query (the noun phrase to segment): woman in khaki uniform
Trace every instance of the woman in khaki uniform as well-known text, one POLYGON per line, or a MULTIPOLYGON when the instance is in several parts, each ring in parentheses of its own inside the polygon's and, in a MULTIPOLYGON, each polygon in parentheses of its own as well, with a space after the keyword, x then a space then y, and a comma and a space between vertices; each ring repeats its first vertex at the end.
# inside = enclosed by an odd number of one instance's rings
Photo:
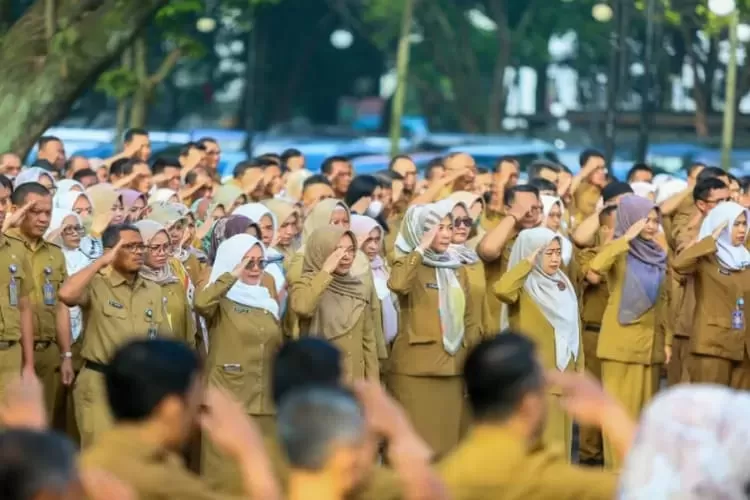
POLYGON ((163 296, 163 314, 165 318, 161 325, 159 335, 183 340, 191 346, 195 347, 195 324, 192 309, 192 303, 188 299, 189 292, 184 286, 170 264, 171 244, 166 228, 157 222, 149 220, 144 220, 134 223, 141 234, 146 250, 144 257, 144 265, 140 272, 141 277, 155 283, 161 287, 163 296))
POLYGON ((713 209, 702 223, 697 243, 680 253, 673 261, 673 268, 678 274, 693 276, 696 301, 696 309, 692 319, 695 326, 690 341, 690 354, 686 364, 691 382, 719 384, 742 390, 750 390, 750 360, 747 353, 750 338, 745 315, 745 303, 750 297, 750 252, 744 247, 748 231, 748 211, 735 202, 725 202, 713 209))
POLYGON ((187 273, 192 283, 199 283, 203 270, 203 266, 195 254, 185 249, 183 245, 187 236, 187 226, 188 220, 181 209, 181 205, 169 203, 160 203, 149 206, 150 210, 145 219, 155 221, 162 225, 166 230, 170 237, 172 248, 173 256, 180 261, 187 273))
MULTIPOLYGON (((210 343, 206 368, 209 382, 227 391, 244 406, 247 412, 259 426, 265 436, 272 436, 275 431, 274 420, 275 411, 270 390, 273 357, 283 341, 279 320, 279 307, 272 282, 264 272, 265 252, 261 242, 246 233, 231 237, 220 245, 207 287, 196 293, 195 310, 206 319, 209 330, 210 343)), ((202 472, 211 483, 225 491, 236 490, 240 477, 229 458, 222 456, 208 439, 204 439, 202 446, 202 472)))
MULTIPOLYGON (((562 237, 548 228, 540 227, 521 231, 511 253, 508 270, 494 286, 493 292, 504 304, 501 316, 503 325, 525 333, 535 342, 544 370, 583 371, 583 359, 581 352, 579 309, 576 292, 572 283, 562 270, 563 262, 562 237)), ((572 422, 560 404, 560 389, 550 386, 547 390, 548 406, 547 422, 542 441, 562 448, 569 461, 572 448, 572 422)))
MULTIPOLYGON (((289 288, 291 289, 295 281, 299 280, 302 274, 305 244, 309 237, 315 230, 329 225, 340 226, 348 230, 350 226, 351 215, 349 209, 344 202, 332 198, 322 200, 315 205, 308 215, 304 222, 301 240, 301 246, 291 258, 286 267, 286 275, 289 288)), ((283 319, 285 335, 291 338, 299 338, 299 325, 295 312, 289 307, 283 319)))
MULTIPOLYGON (((601 359, 602 382, 607 391, 619 400, 635 419, 658 390, 661 368, 666 359, 665 338, 661 316, 667 313, 665 272, 666 268, 666 254, 654 239, 659 229, 659 213, 652 201, 630 193, 621 199, 616 214, 615 239, 603 247, 590 263, 590 270, 600 275, 605 275, 609 291, 609 299, 604 315, 596 354, 601 359)), ((615 454, 610 443, 605 438, 604 445, 605 466, 618 469, 622 462, 615 454)))
POLYGON ((353 233, 341 227, 327 226, 315 231, 309 236, 305 245, 302 276, 291 285, 289 305, 299 319, 302 333, 322 336, 340 349, 343 357, 343 369, 346 379, 350 381, 365 378, 375 380, 379 379, 379 368, 376 335, 375 320, 370 302, 375 295, 371 282, 351 273, 358 249, 357 240, 353 233))
POLYGON ((293 203, 280 199, 273 198, 262 202, 273 214, 277 223, 277 235, 275 249, 281 253, 284 257, 284 267, 287 267, 292 257, 297 250, 295 243, 298 232, 298 213, 293 203))
POLYGON ((400 306, 399 329, 391 352, 388 385, 393 395, 404 408, 416 429, 438 456, 444 455, 457 445, 462 430, 464 393, 461 373, 467 352, 467 340, 479 337, 479 318, 474 317, 470 286, 467 273, 458 259, 448 251, 453 233, 450 211, 443 205, 412 206, 407 211, 396 244, 397 259, 392 269, 388 284, 390 289, 399 295, 400 306))

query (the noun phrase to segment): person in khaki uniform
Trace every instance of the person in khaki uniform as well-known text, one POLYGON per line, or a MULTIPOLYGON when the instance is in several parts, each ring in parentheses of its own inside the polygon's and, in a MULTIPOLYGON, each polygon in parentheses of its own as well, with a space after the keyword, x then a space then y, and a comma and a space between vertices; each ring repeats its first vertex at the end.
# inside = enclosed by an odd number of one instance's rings
POLYGON ((138 229, 131 225, 114 225, 107 228, 102 235, 102 243, 107 252, 89 266, 70 277, 62 286, 59 293, 60 300, 68 306, 80 306, 83 311, 85 320, 82 349, 83 367, 76 381, 74 399, 82 447, 88 447, 97 436, 111 427, 112 423, 104 388, 104 373, 110 360, 118 348, 129 340, 140 338, 157 338, 162 327, 162 291, 158 285, 139 276, 144 260, 145 245, 138 229))
POLYGON ((321 335, 339 348, 344 355, 344 371, 346 379, 350 381, 365 378, 373 380, 379 380, 379 368, 374 311, 371 302, 377 296, 372 285, 371 272, 365 277, 355 276, 353 270, 358 248, 356 236, 342 227, 328 226, 313 231, 305 243, 302 276, 290 286, 289 308, 298 316, 301 334, 314 336, 321 335))
POLYGON ((116 423, 81 454, 80 465, 82 470, 101 470, 112 474, 132 487, 140 500, 212 500, 249 499, 280 500, 279 487, 274 479, 269 461, 263 449, 262 437, 239 403, 214 388, 206 389, 202 381, 199 359, 194 351, 179 341, 157 339, 134 341, 118 349, 110 361, 109 369, 105 376, 106 388, 110 391, 111 411, 116 423), (188 441, 194 427, 198 423, 213 442, 233 458, 241 470, 243 487, 236 496, 225 495, 214 491, 198 476, 190 472, 182 463, 179 451, 188 441))
MULTIPOLYGON (((265 436, 273 435, 275 428, 275 413, 270 384, 272 361, 283 340, 279 319, 280 309, 273 281, 265 272, 265 251, 259 240, 247 234, 238 234, 220 244, 207 287, 196 294, 196 311, 206 319, 210 341, 207 362, 207 376, 209 383, 221 388, 234 397, 253 418, 265 436)), ((229 459, 220 453, 205 437, 202 446, 202 475, 218 490, 228 492, 239 490, 241 476, 229 459)))
MULTIPOLYGON (((654 240, 659 226, 659 212, 650 200, 631 194, 620 199, 616 217, 615 239, 602 247, 600 252, 591 260, 590 271, 606 277, 609 294, 609 300, 604 315, 597 350, 601 365, 603 386, 636 418, 658 390, 661 367, 668 360, 666 346, 672 339, 665 339, 661 317, 666 314, 665 289, 666 254, 654 240)), ((605 439, 604 444, 605 466, 616 469, 622 464, 613 449, 612 444, 605 439)))
POLYGON ((142 220, 134 224, 141 234, 145 245, 144 264, 140 271, 140 277, 158 285, 162 291, 162 314, 165 321, 161 322, 160 336, 173 337, 184 342, 195 348, 196 336, 196 326, 189 294, 193 292, 191 283, 187 291, 178 274, 173 271, 173 267, 183 266, 176 258, 170 258, 172 246, 170 241, 170 237, 164 226, 153 220, 142 220))
POLYGON ((185 238, 189 236, 187 232, 188 217, 182 211, 179 204, 160 202, 149 206, 150 211, 145 219, 155 221, 164 226, 170 238, 172 246, 173 256, 179 260, 185 269, 192 283, 198 283, 201 277, 203 270, 203 266, 195 254, 184 248, 186 242, 185 238))
MULTIPOLYGON (((538 188, 528 185, 518 185, 504 191, 505 216, 496 227, 487 232, 480 242, 477 248, 477 253, 484 262, 487 285, 487 289, 491 290, 507 269, 511 250, 518 234, 522 230, 538 226, 541 222, 543 214, 538 188)), ((502 303, 494 294, 488 294, 487 299, 490 316, 488 323, 499 329, 502 303)))
POLYGON ((475 317, 467 274, 459 259, 448 251, 453 233, 450 211, 442 203, 424 206, 411 206, 407 212, 396 246, 399 257, 394 264, 388 283, 390 289, 400 297, 399 332, 392 346, 388 386, 397 401, 402 405, 418 432, 439 457, 458 445, 464 419, 464 394, 461 373, 469 342, 479 337, 479 318, 475 317))
POLYGON ((453 500, 610 500, 616 497, 617 477, 614 473, 571 465, 565 456, 538 439, 544 434, 545 414, 547 408, 546 383, 557 384, 568 403, 566 407, 577 421, 601 427, 617 446, 618 453, 624 456, 630 448, 635 432, 635 424, 621 406, 604 392, 599 385, 586 377, 555 371, 545 374, 539 362, 534 343, 526 336, 509 330, 490 340, 485 340, 469 354, 465 367, 464 377, 468 395, 476 420, 468 437, 449 455, 439 463, 438 468, 453 500))
POLYGON ((603 188, 607 185, 606 172, 606 164, 604 156, 600 152, 593 150, 587 150, 581 153, 580 160, 581 171, 573 178, 570 189, 572 194, 571 223, 573 229, 585 219, 595 213, 601 198, 603 188))
MULTIPOLYGON (((33 293, 32 271, 28 260, 12 251, 10 241, 0 232, 0 315, 2 319, 2 327, 0 331, 0 399, 4 396, 6 387, 22 373, 29 375, 34 374, 34 336, 31 297, 33 293)), ((0 199, 0 225, 4 222, 6 202, 0 199)))
MULTIPOLYGON (((11 197, 14 211, 24 210, 15 227, 11 227, 5 234, 11 254, 28 261, 31 272, 29 276, 33 285, 31 300, 34 322, 34 358, 35 370, 44 388, 46 406, 52 415, 62 415, 65 402, 64 393, 59 384, 70 385, 74 377, 71 347, 72 339, 69 310, 57 300, 57 293, 67 276, 67 267, 64 255, 59 247, 44 240, 43 236, 49 227, 52 213, 52 195, 43 185, 36 183, 26 183, 19 186, 11 197)), ((64 429, 65 423, 57 421, 54 426, 64 429)))
POLYGON ((750 299, 750 270, 746 267, 750 259, 750 254, 744 245, 748 231, 748 211, 735 202, 727 202, 719 205, 710 212, 702 223, 699 235, 700 241, 683 251, 673 262, 674 271, 693 277, 697 307, 693 316, 695 326, 691 338, 687 368, 691 382, 719 384, 742 390, 750 390, 750 359, 747 354, 750 344, 750 337, 745 318, 745 301, 750 299))
MULTIPOLYGON (((497 283, 492 291, 505 305, 502 316, 502 329, 509 327, 516 331, 525 332, 536 344, 544 370, 573 371, 583 371, 583 362, 578 301, 574 286, 562 269, 563 263, 561 237, 548 228, 526 229, 520 233, 510 257, 509 269, 497 283)), ((544 443, 562 448, 564 455, 570 459, 572 448, 572 422, 560 407, 560 388, 552 386, 547 390, 548 408, 547 422, 543 439, 544 443)))

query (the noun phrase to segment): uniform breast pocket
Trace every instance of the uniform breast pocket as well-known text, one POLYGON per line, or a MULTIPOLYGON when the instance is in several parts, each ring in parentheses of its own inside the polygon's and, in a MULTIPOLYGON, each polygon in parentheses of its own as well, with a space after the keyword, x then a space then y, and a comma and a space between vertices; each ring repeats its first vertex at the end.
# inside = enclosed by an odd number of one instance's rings
POLYGON ((122 304, 109 302, 102 307, 102 313, 109 318, 120 320, 128 319, 128 312, 122 304))
POLYGON ((22 287, 22 279, 17 277, 15 281, 15 286, 7 285, 0 290, 0 312, 2 315, 3 333, 6 337, 10 337, 20 335, 20 323, 21 325, 19 304, 20 296, 20 291, 22 287))
POLYGON ((215 367, 212 372, 211 381, 216 385, 224 389, 234 396, 246 409, 249 406, 252 394, 252 385, 248 379, 248 375, 241 364, 229 363, 231 364, 220 364, 215 367))

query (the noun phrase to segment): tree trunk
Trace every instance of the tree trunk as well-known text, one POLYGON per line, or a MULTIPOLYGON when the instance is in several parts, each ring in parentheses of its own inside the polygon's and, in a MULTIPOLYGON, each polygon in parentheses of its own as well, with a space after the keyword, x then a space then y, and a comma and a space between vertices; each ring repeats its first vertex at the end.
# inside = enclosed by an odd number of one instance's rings
POLYGON ((131 106, 131 111, 129 124, 130 128, 143 128, 146 126, 148 110, 148 102, 150 98, 151 90, 149 79, 147 53, 148 55, 147 43, 145 33, 141 33, 133 42, 133 69, 138 82, 138 87, 133 96, 131 106))
POLYGON ((11 151, 24 157, 41 134, 57 121, 64 117, 75 100, 101 71, 113 62, 141 28, 167 0, 144 0, 132 1, 110 0, 62 0, 57 6, 58 18, 66 18, 71 23, 65 30, 74 30, 77 35, 76 41, 62 53, 47 53, 45 39, 30 37, 30 33, 44 33, 44 0, 37 0, 22 18, 12 26, 0 44, 0 97, 0 116, 5 126, 0 138, 0 151, 11 151), (63 78, 63 68, 67 75, 63 78))

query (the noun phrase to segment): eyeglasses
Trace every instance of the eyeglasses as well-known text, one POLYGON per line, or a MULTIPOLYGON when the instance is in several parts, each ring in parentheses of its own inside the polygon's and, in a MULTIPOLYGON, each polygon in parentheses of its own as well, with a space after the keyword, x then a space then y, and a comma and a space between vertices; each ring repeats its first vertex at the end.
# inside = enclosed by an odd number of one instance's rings
POLYGON ((163 244, 161 245, 150 245, 149 244, 148 249, 151 254, 167 254, 171 253, 172 248, 170 244, 163 244))
POLYGON ((141 253, 145 252, 147 246, 141 243, 131 243, 122 246, 123 249, 130 253, 141 253))
POLYGON ((256 268, 260 270, 262 270, 266 267, 268 263, 267 260, 266 260, 260 259, 262 260, 249 260, 246 265, 244 269, 251 269, 256 268))
POLYGON ((68 236, 72 236, 77 234, 78 236, 82 236, 85 234, 85 230, 83 226, 77 225, 75 226, 67 226, 63 228, 62 233, 63 235, 68 236))
POLYGON ((182 231, 186 228, 186 223, 183 221, 178 221, 169 227, 169 230, 174 231, 182 231))
POLYGON ((454 220, 454 227, 465 227, 469 228, 472 227, 473 223, 473 219, 470 217, 460 217, 455 219, 454 220))

